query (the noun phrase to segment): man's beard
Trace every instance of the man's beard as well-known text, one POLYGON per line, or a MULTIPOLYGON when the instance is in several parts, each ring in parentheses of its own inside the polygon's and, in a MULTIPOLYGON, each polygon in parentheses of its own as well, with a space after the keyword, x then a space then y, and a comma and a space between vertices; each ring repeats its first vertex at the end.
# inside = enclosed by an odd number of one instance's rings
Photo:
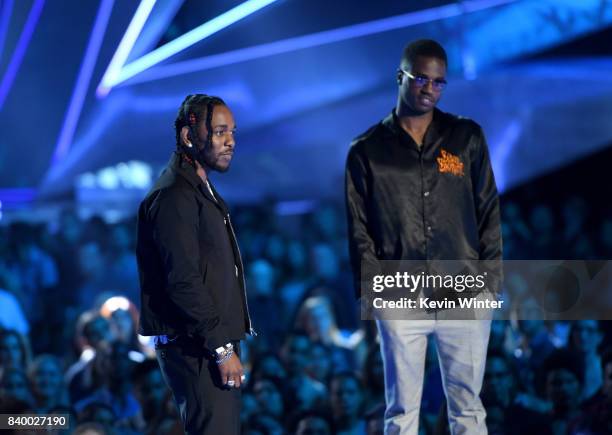
POLYGON ((210 168, 212 170, 220 173, 224 173, 228 171, 230 167, 231 163, 228 163, 227 166, 220 166, 219 162, 221 155, 218 156, 213 160, 208 154, 205 158, 206 166, 210 168))

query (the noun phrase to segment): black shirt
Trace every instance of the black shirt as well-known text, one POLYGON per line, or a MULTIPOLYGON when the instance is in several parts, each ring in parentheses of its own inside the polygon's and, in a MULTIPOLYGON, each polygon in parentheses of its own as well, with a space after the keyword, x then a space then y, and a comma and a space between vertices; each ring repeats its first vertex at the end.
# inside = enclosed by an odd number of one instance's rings
POLYGON ((421 148, 400 126, 394 112, 354 140, 349 151, 346 164, 346 195, 351 261, 356 283, 359 283, 362 262, 375 264, 377 260, 501 260, 502 246, 498 195, 485 138, 481 127, 472 120, 455 116, 435 109, 432 121, 427 130, 421 148))

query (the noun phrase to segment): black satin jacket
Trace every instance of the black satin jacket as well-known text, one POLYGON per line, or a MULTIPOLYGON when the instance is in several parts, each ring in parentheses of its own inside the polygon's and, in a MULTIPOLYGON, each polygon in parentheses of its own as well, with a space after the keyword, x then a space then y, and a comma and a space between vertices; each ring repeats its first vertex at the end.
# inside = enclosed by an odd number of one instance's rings
POLYGON ((345 189, 348 220, 350 256, 356 283, 359 283, 362 264, 379 260, 502 260, 502 245, 498 194, 490 161, 488 149, 482 128, 472 120, 455 116, 435 109, 433 119, 425 135, 421 149, 399 124, 394 112, 354 140, 350 148, 346 163, 345 189))

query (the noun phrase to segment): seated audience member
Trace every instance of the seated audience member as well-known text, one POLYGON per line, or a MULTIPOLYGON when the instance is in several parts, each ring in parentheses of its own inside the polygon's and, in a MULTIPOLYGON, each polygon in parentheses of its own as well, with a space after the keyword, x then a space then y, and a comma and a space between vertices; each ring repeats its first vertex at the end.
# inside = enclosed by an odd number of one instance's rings
MULTIPOLYGON (((248 296, 249 308, 254 324, 258 325, 258 330, 260 341, 264 343, 268 349, 275 349, 280 346, 282 337, 284 332, 282 328, 282 319, 275 315, 271 315, 271 313, 276 313, 282 310, 282 303, 276 287, 276 279, 275 272, 268 260, 258 259, 247 265, 246 278, 248 290, 248 296)), ((263 346, 259 342, 257 346, 263 346)))
POLYGON ((90 423, 94 423, 101 426, 108 432, 115 432, 117 417, 113 407, 103 402, 90 402, 77 413, 77 421, 79 424, 90 423))
MULTIPOLYGON (((140 353, 142 359, 144 359, 146 350, 139 341, 137 331, 137 325, 139 314, 136 305, 131 301, 122 295, 113 295, 105 300, 101 306, 99 311, 102 316, 108 319, 114 340, 128 345, 131 351, 140 353)), ((150 356, 155 357, 154 351, 150 351, 150 356)))
POLYGON ((310 357, 307 363, 306 370, 306 374, 311 378, 325 385, 328 383, 333 371, 339 368, 333 365, 331 354, 331 348, 320 342, 315 342, 311 344, 310 353, 310 357))
POLYGON ((249 392, 248 390, 242 393, 242 406, 240 414, 241 427, 246 428, 248 422, 252 417, 260 412, 257 400, 252 392, 249 392))
POLYGON ((288 242, 287 247, 287 254, 284 267, 285 275, 280 287, 279 293, 283 305, 283 324, 285 330, 292 328, 294 318, 300 303, 304 298, 305 293, 313 284, 313 277, 309 274, 308 266, 307 251, 303 242, 298 239, 293 239, 288 242))
POLYGON ((308 412, 301 415, 297 418, 297 422, 294 426, 292 433, 299 435, 331 435, 331 425, 327 417, 323 413, 308 412))
POLYGON ((156 428, 168 423, 167 420, 174 422, 178 421, 176 413, 171 415, 167 412, 171 401, 171 393, 164 380, 157 361, 153 359, 149 359, 136 366, 133 372, 132 377, 134 381, 134 391, 143 412, 143 418, 147 425, 145 432, 153 434, 157 433, 156 428))
POLYGON ((10 398, 24 402, 31 406, 33 405, 33 397, 29 385, 26 373, 22 369, 11 367, 8 367, 0 369, 0 398, 10 398))
POLYGON ((29 366, 27 372, 31 387, 34 400, 34 404, 33 408, 35 413, 42 414, 48 413, 55 408, 61 406, 69 406, 67 390, 64 384, 62 368, 60 361, 53 355, 43 354, 36 357, 29 366))
POLYGON ((0 329, 0 367, 7 367, 18 368, 25 370, 30 362, 30 348, 26 337, 14 330, 6 329, 0 329))
POLYGON ((65 378, 69 390, 71 402, 75 403, 92 392, 95 387, 93 377, 93 364, 96 353, 101 351, 108 350, 114 340, 114 336, 111 330, 110 322, 96 311, 93 310, 82 313, 77 323, 75 341, 80 352, 79 359, 66 371, 65 378))
POLYGON ((327 398, 328 394, 327 386, 318 381, 313 379, 305 374, 301 376, 293 377, 288 380, 287 385, 287 395, 290 399, 286 401, 286 407, 289 411, 286 419, 293 420, 295 415, 308 411, 317 411, 322 410, 328 406, 327 398))
POLYGON ((517 400, 518 387, 515 373, 508 357, 499 351, 489 351, 487 358, 481 395, 484 405, 487 410, 487 426, 491 433, 502 435, 510 435, 524 431, 531 433, 538 433, 543 435, 549 433, 545 423, 545 417, 522 406, 517 400))
POLYGON ((334 432, 339 435, 363 435, 366 431, 366 423, 363 417, 363 388, 361 382, 357 376, 350 372, 341 372, 332 377, 330 389, 330 398, 334 432))
POLYGON ((319 341, 329 348, 332 362, 337 371, 346 371, 358 366, 357 362, 352 359, 365 354, 364 345, 364 336, 363 331, 359 330, 355 332, 339 329, 337 325, 335 316, 329 299, 325 296, 316 296, 310 297, 303 302, 299 309, 295 324, 295 328, 306 332, 310 341, 314 343, 319 341))
POLYGON ((284 400, 282 387, 273 379, 262 378, 253 384, 253 393, 257 403, 260 413, 268 415, 279 421, 280 421, 285 417, 284 413, 286 410, 284 400))
POLYGON ((351 280, 346 269, 341 268, 340 258, 338 254, 329 243, 317 243, 311 247, 310 260, 313 278, 310 289, 305 294, 304 298, 307 299, 311 297, 321 296, 326 297, 330 304, 330 308, 333 312, 333 316, 339 328, 353 330, 357 328, 358 310, 358 306, 354 296, 354 288, 349 284, 351 280))
POLYGON ((312 344, 305 332, 297 331, 288 335, 281 350, 281 357, 284 366, 287 370, 289 376, 297 376, 306 372, 306 370, 310 356, 310 349, 312 344))
POLYGON ((598 320, 578 320, 571 323, 570 331, 570 338, 568 348, 571 352, 578 355, 584 368, 583 376, 584 380, 582 394, 582 399, 587 400, 592 397, 600 390, 603 383, 603 371, 601 362, 601 358, 598 352, 598 348, 604 338, 599 326, 598 320))
POLYGON ((123 343, 115 342, 108 351, 102 351, 97 353, 94 361, 93 382, 96 387, 92 393, 73 405, 77 413, 84 409, 89 404, 95 402, 103 403, 112 407, 117 419, 117 425, 124 430, 142 430, 144 426, 140 404, 132 393, 132 383, 131 376, 133 364, 128 355, 129 347, 123 343))
POLYGON ((580 427, 585 429, 584 433, 591 435, 608 434, 612 434, 612 349, 608 349, 602 354, 601 363, 603 374, 603 384, 601 390, 591 398, 585 408, 585 412, 580 427))
POLYGON ((284 435, 285 431, 281 423, 276 419, 268 414, 263 413, 252 416, 247 425, 248 426, 247 433, 249 435, 284 435))
POLYGON ((580 359, 575 355, 565 350, 557 350, 546 359, 542 367, 547 399, 551 402, 551 410, 548 414, 548 420, 547 424, 553 435, 565 435, 576 430, 583 416, 581 405, 581 395, 583 380, 583 369, 580 359))
POLYGON ((285 369, 279 357, 272 353, 266 353, 256 358, 252 368, 250 382, 256 382, 264 378, 271 378, 281 383, 285 381, 287 374, 285 369))

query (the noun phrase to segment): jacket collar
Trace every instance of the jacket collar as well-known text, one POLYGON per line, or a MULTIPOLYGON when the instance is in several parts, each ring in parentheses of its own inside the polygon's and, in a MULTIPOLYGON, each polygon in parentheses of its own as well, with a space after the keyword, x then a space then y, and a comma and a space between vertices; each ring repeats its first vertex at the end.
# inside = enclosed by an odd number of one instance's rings
MULTIPOLYGON (((437 140, 442 134, 446 127, 445 122, 446 118, 446 114, 437 108, 434 108, 432 121, 428 127, 424 139, 424 144, 427 145, 437 140)), ((402 128, 399 123, 399 121, 394 108, 389 115, 382 120, 382 124, 385 128, 385 131, 390 135, 397 137, 404 135, 409 135, 402 128)))
POLYGON ((172 155, 169 162, 168 167, 177 174, 185 179, 193 188, 198 190, 201 194, 216 205, 225 215, 229 212, 226 204, 214 187, 209 178, 208 181, 214 196, 210 192, 203 180, 198 176, 193 166, 184 159, 182 153, 175 151, 172 155))

